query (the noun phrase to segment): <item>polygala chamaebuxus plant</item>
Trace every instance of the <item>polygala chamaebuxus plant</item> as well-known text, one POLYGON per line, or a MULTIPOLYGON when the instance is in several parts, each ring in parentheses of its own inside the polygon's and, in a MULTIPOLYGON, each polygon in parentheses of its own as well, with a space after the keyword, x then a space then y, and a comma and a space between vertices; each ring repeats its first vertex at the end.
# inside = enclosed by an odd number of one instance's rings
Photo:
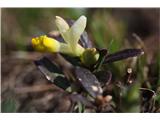
POLYGON ((75 57, 80 57, 81 61, 86 65, 91 65, 95 64, 99 57, 99 53, 97 52, 95 48, 88 48, 86 49, 81 46, 78 42, 80 38, 80 37, 84 31, 86 26, 87 19, 85 16, 81 16, 70 28, 68 24, 62 17, 56 16, 56 18, 55 22, 59 31, 65 42, 66 43, 59 42, 56 39, 48 37, 45 35, 38 37, 32 39, 32 44, 34 48, 38 51, 45 52, 58 53, 62 53, 75 57), (88 55, 88 60, 87 58, 88 55))
MULTIPOLYGON (((144 53, 141 49, 127 49, 111 54, 108 53, 107 49, 98 49, 94 47, 90 47, 89 43, 90 41, 85 31, 86 26, 87 22, 87 18, 84 16, 82 16, 76 21, 71 24, 62 18, 57 15, 55 21, 58 31, 63 42, 58 40, 56 37, 50 37, 46 35, 43 35, 32 39, 32 45, 35 50, 46 53, 51 53, 49 58, 45 57, 39 60, 36 60, 35 63, 48 80, 52 81, 56 85, 64 90, 68 92, 72 95, 71 99, 74 99, 73 101, 79 102, 86 106, 94 107, 97 111, 101 112, 106 103, 110 101, 112 97, 110 96, 104 96, 103 93, 105 88, 104 84, 102 84, 94 73, 104 64, 108 64, 112 62, 128 58, 129 57, 134 57, 140 55, 144 53), (77 58, 76 64, 66 60, 64 55, 68 56, 72 59, 77 58), (75 93, 76 91, 78 96, 74 94, 74 98, 72 93, 75 93), (93 99, 88 99, 88 94, 93 99), (57 76, 60 79, 62 80, 57 80, 57 76), (86 93, 84 94, 78 94, 79 93, 86 93)), ((106 79, 111 80, 111 72, 107 72, 108 76, 106 79)))

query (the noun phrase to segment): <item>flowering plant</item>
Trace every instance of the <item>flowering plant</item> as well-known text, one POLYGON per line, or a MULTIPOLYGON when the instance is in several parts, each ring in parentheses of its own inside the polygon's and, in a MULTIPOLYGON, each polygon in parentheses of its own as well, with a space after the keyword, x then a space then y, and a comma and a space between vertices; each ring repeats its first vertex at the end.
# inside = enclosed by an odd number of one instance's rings
POLYGON ((53 38, 48 37, 45 35, 39 37, 33 38, 32 39, 32 44, 34 48, 38 51, 45 52, 57 53, 58 52, 70 55, 70 56, 79 57, 81 57, 80 58, 82 62, 83 63, 87 65, 89 64, 90 65, 95 64, 99 57, 99 55, 95 48, 88 48, 86 49, 79 44, 78 42, 80 38, 80 37, 84 31, 86 26, 87 19, 85 16, 81 16, 70 28, 68 24, 62 17, 56 16, 56 18, 55 22, 59 31, 59 32, 63 38, 65 42, 65 43, 59 41, 53 38), (90 60, 85 57, 89 55, 90 60))
MULTIPOLYGON (((111 54, 109 54, 107 49, 99 49, 92 47, 88 47, 89 38, 83 41, 87 46, 80 44, 81 38, 84 36, 87 20, 86 16, 82 16, 70 26, 62 17, 56 16, 55 22, 61 37, 64 42, 60 42, 56 37, 49 37, 46 35, 40 36, 32 39, 32 45, 37 51, 51 53, 56 53, 58 54, 52 54, 52 60, 48 60, 50 59, 45 57, 39 60, 36 60, 35 63, 43 74, 44 74, 47 79, 57 86, 65 91, 71 100, 77 103, 81 103, 78 108, 80 109, 85 106, 86 107, 90 107, 94 108, 96 112, 104 112, 109 106, 109 109, 113 110, 112 98, 112 95, 103 95, 107 90, 108 85, 112 79, 112 74, 110 71, 106 71, 98 68, 103 68, 103 65, 130 57, 134 57, 140 55, 144 53, 141 49, 127 49, 111 54), (81 60, 81 64, 74 64, 73 62, 65 59, 67 57, 60 54, 61 53, 74 58, 74 57, 79 58, 77 63, 81 60), (55 81, 58 79, 62 78, 62 80, 55 81), (102 73, 102 75, 99 74, 102 73)), ((133 89, 127 89, 123 97, 128 97, 128 94, 133 93, 134 99, 138 99, 137 94, 139 84, 136 83, 132 85, 133 89)), ((126 83, 123 84, 132 84, 133 82, 131 78, 132 70, 133 69, 129 68, 125 77, 126 83)), ((132 100, 128 102, 133 102, 132 100)), ((78 112, 82 112, 81 110, 78 112)))

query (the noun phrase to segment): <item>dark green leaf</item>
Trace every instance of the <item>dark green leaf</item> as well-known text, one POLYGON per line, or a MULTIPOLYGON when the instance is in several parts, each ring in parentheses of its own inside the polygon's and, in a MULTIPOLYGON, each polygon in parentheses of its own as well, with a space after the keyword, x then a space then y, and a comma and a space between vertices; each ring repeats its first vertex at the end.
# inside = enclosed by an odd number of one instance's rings
POLYGON ((99 82, 94 74, 93 74, 88 70, 84 68, 80 67, 75 67, 75 76, 82 86, 89 94, 95 98, 99 95, 102 95, 102 91, 103 92, 99 82))
POLYGON ((112 54, 107 55, 105 59, 104 63, 108 63, 117 61, 129 58, 129 57, 133 57, 144 54, 144 52, 140 49, 126 49, 112 54))
POLYGON ((99 49, 101 50, 97 49, 100 55, 100 56, 95 66, 95 68, 98 72, 99 67, 100 68, 104 61, 108 51, 106 50, 108 49, 99 49))
POLYGON ((109 71, 98 71, 100 72, 96 72, 95 74, 97 78, 100 78, 98 79, 101 84, 102 87, 104 87, 104 86, 109 84, 111 81, 112 77, 112 73, 109 71))
POLYGON ((47 57, 43 57, 42 59, 34 61, 36 65, 42 73, 43 73, 47 80, 51 81, 52 82, 57 86, 63 89, 65 89, 69 87, 70 85, 70 84, 66 78, 64 76, 62 72, 58 69, 56 65, 51 62, 47 57))

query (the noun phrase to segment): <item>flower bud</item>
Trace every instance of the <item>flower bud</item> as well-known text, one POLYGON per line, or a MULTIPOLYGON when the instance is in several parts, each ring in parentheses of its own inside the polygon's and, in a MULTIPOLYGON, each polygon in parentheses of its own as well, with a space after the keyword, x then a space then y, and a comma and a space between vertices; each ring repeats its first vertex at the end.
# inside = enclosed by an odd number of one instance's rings
POLYGON ((85 50, 82 55, 81 58, 82 63, 86 65, 86 66, 90 66, 95 64, 99 58, 99 54, 95 48, 89 48, 85 49, 85 50))

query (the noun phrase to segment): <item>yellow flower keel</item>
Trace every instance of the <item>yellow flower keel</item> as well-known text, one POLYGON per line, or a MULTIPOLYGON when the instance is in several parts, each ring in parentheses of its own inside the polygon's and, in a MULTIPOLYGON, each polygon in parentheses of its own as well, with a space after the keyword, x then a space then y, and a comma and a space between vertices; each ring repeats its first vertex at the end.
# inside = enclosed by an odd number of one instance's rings
POLYGON ((52 38, 50 38, 45 35, 42 36, 34 38, 32 38, 32 45, 35 50, 43 52, 51 52, 56 53, 54 52, 59 52, 60 47, 60 43, 56 40, 52 38))

